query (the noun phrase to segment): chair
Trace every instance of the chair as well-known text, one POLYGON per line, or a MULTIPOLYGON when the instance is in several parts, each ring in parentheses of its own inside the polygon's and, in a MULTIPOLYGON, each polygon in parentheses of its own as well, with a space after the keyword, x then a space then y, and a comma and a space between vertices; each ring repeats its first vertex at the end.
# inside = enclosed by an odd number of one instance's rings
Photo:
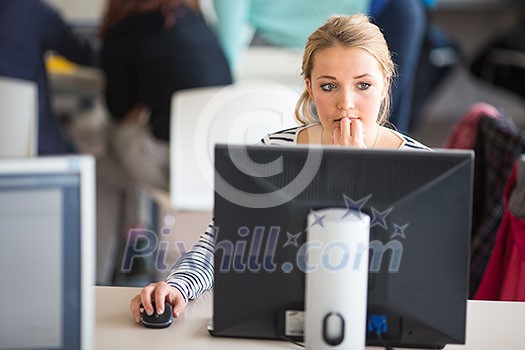
POLYGON ((36 155, 37 149, 37 87, 35 82, 4 77, 0 77, 0 157, 31 157, 36 155))
POLYGON ((480 283, 473 299, 482 300, 517 301, 525 302, 525 201, 525 156, 521 155, 515 163, 504 190, 503 197, 503 205, 504 209, 501 222, 495 235, 494 245, 480 283))
POLYGON ((244 81, 226 86, 198 88, 179 91, 173 95, 171 108, 170 177, 171 204, 176 210, 211 211, 213 207, 214 186, 213 157, 214 145, 218 143, 241 144, 253 144, 258 142, 268 133, 298 125, 294 115, 295 105, 300 95, 299 90, 293 87, 268 81, 244 81))
POLYGON ((469 297, 473 298, 484 275, 493 250, 505 211, 504 195, 506 186, 516 161, 525 151, 525 138, 510 116, 490 105, 483 103, 477 103, 471 107, 469 111, 453 128, 445 144, 446 148, 470 148, 474 150, 476 155, 473 200, 469 283, 470 287, 469 297))

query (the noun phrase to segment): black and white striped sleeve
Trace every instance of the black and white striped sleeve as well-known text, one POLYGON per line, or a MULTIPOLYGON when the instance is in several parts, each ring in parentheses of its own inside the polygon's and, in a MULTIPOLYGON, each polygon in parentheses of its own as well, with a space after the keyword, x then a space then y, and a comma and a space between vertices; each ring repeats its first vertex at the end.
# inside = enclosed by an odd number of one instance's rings
POLYGON ((196 243, 185 255, 180 258, 174 266, 170 274, 165 280, 167 284, 176 288, 181 292, 186 302, 191 299, 195 299, 208 290, 212 289, 214 278, 214 252, 216 233, 213 220, 204 233, 196 243))
POLYGON ((295 144, 296 136, 301 127, 296 127, 284 130, 275 133, 267 134, 264 138, 260 140, 259 144, 266 145, 286 145, 295 144))

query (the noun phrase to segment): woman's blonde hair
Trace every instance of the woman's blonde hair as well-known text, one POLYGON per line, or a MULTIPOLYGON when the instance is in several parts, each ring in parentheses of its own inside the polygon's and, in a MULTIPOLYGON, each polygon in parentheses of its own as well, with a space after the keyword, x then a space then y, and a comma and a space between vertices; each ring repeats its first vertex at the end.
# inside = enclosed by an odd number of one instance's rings
MULTIPOLYGON (((302 65, 302 75, 304 79, 311 79, 311 75, 316 55, 319 51, 339 45, 345 47, 360 48, 365 50, 377 59, 383 70, 383 74, 389 78, 388 92, 381 104, 377 120, 380 125, 386 124, 390 112, 392 79, 395 75, 395 66, 393 62, 385 39, 382 33, 378 27, 370 22, 369 18, 363 14, 348 15, 335 15, 330 17, 324 25, 319 28, 309 36, 305 47, 302 65)), ((317 123, 319 120, 314 104, 307 90, 305 89, 298 101, 296 106, 295 113, 296 119, 303 124, 317 123)))

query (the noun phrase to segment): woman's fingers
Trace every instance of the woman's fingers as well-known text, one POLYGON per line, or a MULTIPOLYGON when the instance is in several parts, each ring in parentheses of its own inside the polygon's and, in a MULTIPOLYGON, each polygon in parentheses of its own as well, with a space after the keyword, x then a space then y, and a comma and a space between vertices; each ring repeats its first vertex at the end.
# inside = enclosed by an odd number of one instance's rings
POLYGON ((144 287, 140 293, 140 297, 141 303, 144 308, 144 310, 148 315, 152 315, 154 313, 153 306, 151 303, 152 299, 152 295, 154 295, 154 293, 157 287, 158 283, 152 283, 145 287, 144 287))
POLYGON ((131 299, 130 304, 130 309, 136 321, 139 322, 141 318, 141 306, 148 315, 152 315, 155 311, 161 315, 164 311, 165 301, 169 302, 173 308, 173 315, 176 317, 180 316, 184 311, 186 304, 184 297, 178 289, 169 285, 165 282, 159 282, 155 283, 152 283, 142 289, 141 292, 131 299), (154 299, 156 310, 153 310, 152 302, 154 299))
POLYGON ((366 144, 364 143, 362 122, 358 119, 343 118, 339 123, 339 127, 336 127, 333 132, 332 144, 337 145, 357 147, 362 148, 366 148, 366 144))
POLYGON ((351 145, 355 147, 366 148, 366 144, 364 143, 363 132, 363 126, 361 121, 357 119, 356 119, 354 120, 353 120, 350 127, 351 129, 351 145))
POLYGON ((174 289, 174 295, 173 300, 170 301, 173 307, 173 316, 176 318, 183 314, 185 309, 186 303, 184 298, 178 289, 172 287, 170 287, 174 289))
POLYGON ((139 322, 141 318, 140 311, 141 300, 140 299, 140 294, 138 294, 133 298, 131 299, 130 304, 130 309, 136 322, 138 323, 139 322))

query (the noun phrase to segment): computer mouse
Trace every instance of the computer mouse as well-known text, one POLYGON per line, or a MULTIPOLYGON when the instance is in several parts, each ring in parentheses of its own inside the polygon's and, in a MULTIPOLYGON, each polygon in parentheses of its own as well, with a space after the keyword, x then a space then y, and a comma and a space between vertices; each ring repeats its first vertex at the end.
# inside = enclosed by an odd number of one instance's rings
POLYGON ((145 327, 152 328, 165 328, 170 326, 173 320, 172 307, 166 300, 165 304, 164 311, 160 316, 156 311, 156 306, 154 301, 152 301, 152 305, 155 312, 150 316, 148 316, 144 309, 142 304, 140 308, 141 312, 141 319, 142 323, 145 327))

